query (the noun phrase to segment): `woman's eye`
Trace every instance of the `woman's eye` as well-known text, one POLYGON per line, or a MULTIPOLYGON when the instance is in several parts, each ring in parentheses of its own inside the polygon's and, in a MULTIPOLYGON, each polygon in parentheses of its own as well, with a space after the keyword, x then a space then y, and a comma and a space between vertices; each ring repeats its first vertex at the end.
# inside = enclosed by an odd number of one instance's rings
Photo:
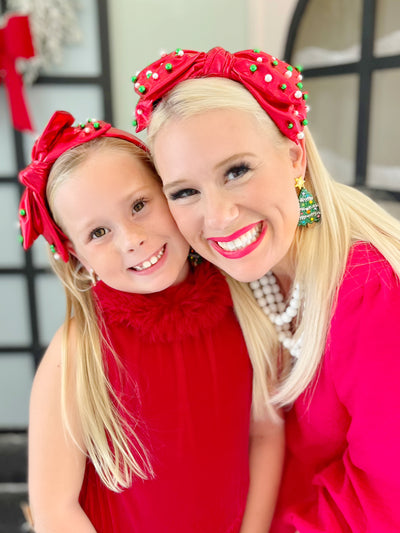
POLYGON ((250 169, 250 167, 246 164, 242 164, 231 167, 225 174, 228 181, 237 179, 245 175, 250 169))
POLYGON ((182 189, 176 192, 172 193, 171 192, 168 196, 171 201, 189 197, 198 194, 198 191, 195 189, 188 188, 186 189, 182 189))
POLYGON ((107 230, 106 229, 101 227, 96 229, 90 233, 90 238, 93 239, 97 239, 103 237, 107 232, 107 230))
POLYGON ((133 206, 133 211, 137 213, 138 212, 139 212, 144 208, 145 204, 144 200, 140 200, 136 202, 135 202, 133 206))

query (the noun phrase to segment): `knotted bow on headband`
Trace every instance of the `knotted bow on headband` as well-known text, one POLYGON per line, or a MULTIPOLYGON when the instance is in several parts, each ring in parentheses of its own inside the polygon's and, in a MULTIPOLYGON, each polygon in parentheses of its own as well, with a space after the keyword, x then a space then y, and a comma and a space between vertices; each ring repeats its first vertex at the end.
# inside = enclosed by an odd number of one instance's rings
POLYGON ((285 136, 297 143, 304 137, 303 129, 307 122, 306 116, 308 108, 306 104, 308 93, 303 91, 302 77, 300 70, 259 50, 246 50, 232 54, 220 47, 215 47, 207 53, 178 49, 174 52, 164 56, 144 69, 132 78, 135 90, 140 96, 136 109, 136 131, 139 132, 148 126, 154 106, 164 96, 175 86, 184 80, 196 78, 219 77, 227 78, 240 83, 251 93, 285 136))
POLYGON ((21 199, 19 209, 19 216, 24 250, 28 249, 40 234, 49 242, 52 253, 57 252, 65 262, 68 262, 68 239, 52 218, 46 197, 46 190, 48 178, 52 166, 59 156, 70 149, 101 136, 119 138, 130 142, 147 152, 147 147, 135 136, 111 126, 111 124, 93 119, 73 127, 74 118, 70 113, 63 111, 56 111, 51 118, 40 137, 36 141, 32 150, 32 162, 23 170, 19 174, 19 180, 26 187, 21 199))

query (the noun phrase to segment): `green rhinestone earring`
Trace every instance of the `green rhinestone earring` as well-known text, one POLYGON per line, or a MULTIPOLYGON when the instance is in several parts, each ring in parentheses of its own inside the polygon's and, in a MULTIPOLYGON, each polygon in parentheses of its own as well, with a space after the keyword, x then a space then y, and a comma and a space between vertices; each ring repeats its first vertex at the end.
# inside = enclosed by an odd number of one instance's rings
POLYGON ((299 194, 298 196, 300 208, 300 215, 298 223, 298 226, 304 226, 315 223, 315 222, 319 222, 321 218, 321 214, 318 203, 314 199, 313 195, 304 187, 305 183, 304 179, 301 175, 300 177, 295 179, 295 187, 299 189, 299 194))

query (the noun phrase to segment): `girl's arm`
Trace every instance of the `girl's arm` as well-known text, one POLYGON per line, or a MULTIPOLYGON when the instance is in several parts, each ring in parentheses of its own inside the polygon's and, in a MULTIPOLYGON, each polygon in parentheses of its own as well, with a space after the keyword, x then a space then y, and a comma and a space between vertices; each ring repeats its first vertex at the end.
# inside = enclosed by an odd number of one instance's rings
POLYGON ((252 422, 250 430, 250 454, 249 458, 250 470, 250 483, 246 507, 240 533, 268 533, 273 516, 281 478, 284 456, 284 450, 285 442, 283 421, 275 423, 269 419, 265 421, 252 422))
MULTIPOLYGON (((84 533, 96 533, 94 528, 79 504, 79 496, 85 470, 86 456, 72 440, 62 424, 61 411, 61 350, 62 328, 56 334, 49 346, 36 373, 31 394, 28 448, 28 475, 30 504, 34 523, 35 533, 61 533, 65 532, 84 533)), ((78 421, 71 418, 71 424, 80 446, 79 434, 76 430, 78 421)), ((70 411, 72 416, 77 411, 72 406, 70 411)))

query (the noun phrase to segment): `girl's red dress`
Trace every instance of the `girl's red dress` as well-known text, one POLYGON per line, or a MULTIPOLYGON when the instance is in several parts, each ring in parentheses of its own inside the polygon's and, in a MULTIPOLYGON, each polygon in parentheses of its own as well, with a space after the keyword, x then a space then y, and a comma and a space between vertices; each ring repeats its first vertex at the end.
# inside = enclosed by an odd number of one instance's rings
POLYGON ((131 487, 119 493, 112 492, 103 485, 92 464, 88 461, 80 498, 81 505, 99 533, 235 533, 239 531, 246 502, 249 480, 248 442, 252 386, 252 371, 243 337, 234 313, 229 290, 221 274, 207 262, 196 268, 184 282, 159 293, 140 295, 116 291, 99 282, 94 290, 104 317, 109 338, 121 362, 120 367, 109 352, 104 355, 110 379, 120 399, 138 421, 137 431, 149 452, 155 475, 154 479, 143 481, 135 478, 131 487))

